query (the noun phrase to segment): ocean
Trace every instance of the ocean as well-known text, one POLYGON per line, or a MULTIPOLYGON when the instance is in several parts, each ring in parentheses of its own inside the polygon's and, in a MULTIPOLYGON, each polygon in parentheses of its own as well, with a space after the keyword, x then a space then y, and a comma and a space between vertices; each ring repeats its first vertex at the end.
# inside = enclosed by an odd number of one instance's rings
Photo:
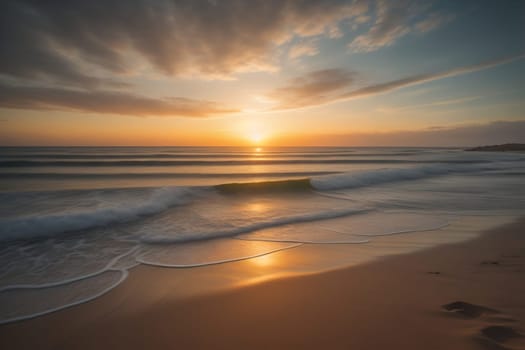
POLYGON ((124 281, 132 268, 140 264, 178 268, 191 268, 246 259, 310 244, 368 245, 381 237, 432 231, 437 233, 460 216, 516 216, 522 214, 525 207, 525 153, 468 152, 457 148, 362 148, 329 147, 287 148, 259 147, 246 148, 222 147, 0 147, 0 323, 12 322, 42 315, 94 299, 106 293, 124 281))

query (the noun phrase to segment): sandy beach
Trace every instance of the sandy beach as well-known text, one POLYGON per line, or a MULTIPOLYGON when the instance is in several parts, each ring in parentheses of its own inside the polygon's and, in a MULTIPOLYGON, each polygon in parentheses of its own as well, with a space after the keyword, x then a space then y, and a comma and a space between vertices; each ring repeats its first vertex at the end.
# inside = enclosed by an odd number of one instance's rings
POLYGON ((0 0, 0 314, 0 350, 69 350, 258 349, 433 350, 525 350, 525 20, 525 1, 341 0, 220 0, 56 1, 0 0))
MULTIPOLYGON (((201 279, 189 278, 189 270, 198 275, 195 269, 167 269, 142 266, 135 268, 126 282, 95 301, 31 320, 0 326, 1 348, 6 349, 141 349, 149 348, 212 349, 321 349, 524 349, 525 322, 525 239, 523 232, 525 219, 516 222, 491 230, 471 241, 444 245, 408 254, 393 256, 373 262, 327 272, 291 277, 283 277, 232 288, 193 295, 191 284, 213 280, 205 276, 212 267, 201 269, 201 279), (176 288, 181 281, 186 281, 186 295, 176 288)), ((216 265, 216 269, 231 269, 234 264, 243 265, 247 261, 229 264, 216 265)), ((293 250, 274 254, 292 254, 293 250)))

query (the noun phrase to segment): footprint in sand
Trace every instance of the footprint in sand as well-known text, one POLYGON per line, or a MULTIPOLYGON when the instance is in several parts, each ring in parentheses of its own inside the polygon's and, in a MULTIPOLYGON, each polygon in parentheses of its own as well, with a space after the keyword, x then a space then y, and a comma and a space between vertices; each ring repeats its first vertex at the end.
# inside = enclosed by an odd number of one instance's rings
POLYGON ((512 327, 502 326, 489 326, 481 329, 481 334, 487 338, 498 343, 503 343, 515 338, 520 338, 524 336, 512 327))
POLYGON ((525 339, 524 335, 514 328, 506 326, 496 325, 488 326, 480 330, 481 335, 478 339, 486 346, 491 349, 511 350, 512 349, 524 349, 525 343, 525 339))
MULTIPOLYGON (((493 349, 523 349, 525 337, 521 332, 514 328, 504 325, 488 325, 480 330, 480 333, 475 337, 486 345, 493 349)), ((484 321, 501 323, 516 322, 516 320, 503 314, 497 310, 483 306, 469 303, 462 301, 456 301, 448 304, 442 305, 443 309, 467 319, 481 318, 482 316, 484 321)))
POLYGON ((461 301, 457 301, 447 304, 443 305, 442 308, 448 311, 453 312, 458 315, 468 318, 476 318, 481 316, 485 314, 498 314, 499 311, 482 306, 468 303, 461 301))

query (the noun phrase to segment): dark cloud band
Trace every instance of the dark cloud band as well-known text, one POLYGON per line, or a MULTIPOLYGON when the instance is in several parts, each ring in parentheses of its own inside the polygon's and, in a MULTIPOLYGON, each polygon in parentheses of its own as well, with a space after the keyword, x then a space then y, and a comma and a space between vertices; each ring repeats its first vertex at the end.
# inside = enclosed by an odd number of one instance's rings
POLYGON ((157 99, 132 94, 98 90, 90 91, 67 89, 34 87, 6 86, 0 84, 0 107, 7 108, 42 110, 70 110, 94 113, 142 116, 172 116, 195 117, 207 117, 238 112, 237 109, 225 107, 215 102, 182 98, 175 98, 157 99))

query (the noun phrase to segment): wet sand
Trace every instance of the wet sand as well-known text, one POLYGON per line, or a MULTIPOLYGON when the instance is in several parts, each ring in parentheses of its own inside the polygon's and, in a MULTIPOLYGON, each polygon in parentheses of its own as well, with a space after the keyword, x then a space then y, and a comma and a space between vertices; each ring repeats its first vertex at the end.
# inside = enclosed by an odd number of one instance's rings
MULTIPOLYGON (((392 256, 365 264, 321 273, 299 276, 283 276, 234 288, 214 290, 213 284, 228 275, 216 275, 220 271, 235 271, 234 265, 248 267, 246 262, 227 264, 214 268, 177 270, 142 266, 135 268, 123 284, 95 301, 31 320, 0 326, 0 349, 303 349, 525 349, 525 244, 525 219, 516 222, 489 231, 472 241, 446 245, 402 255, 392 256), (210 293, 192 293, 204 289, 210 293), (189 278, 199 273, 203 278, 189 278)), ((295 254, 291 250, 277 254, 295 254)))

